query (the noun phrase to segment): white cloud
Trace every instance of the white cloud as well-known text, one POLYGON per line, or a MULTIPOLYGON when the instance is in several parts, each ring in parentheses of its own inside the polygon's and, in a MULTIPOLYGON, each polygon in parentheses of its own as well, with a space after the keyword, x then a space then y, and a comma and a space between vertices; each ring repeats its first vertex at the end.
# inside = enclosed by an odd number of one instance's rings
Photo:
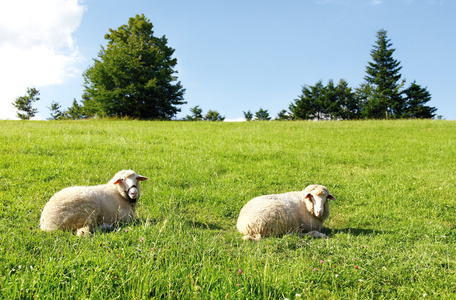
POLYGON ((0 2, 0 66, 0 81, 2 85, 0 92, 0 119, 15 119, 16 109, 10 104, 18 97, 26 94, 27 87, 39 87, 61 83, 68 77, 78 73, 76 65, 82 58, 72 36, 80 24, 85 8, 76 0, 5 0, 0 2))
POLYGON ((381 5, 383 1, 384 0, 373 0, 372 3, 372 5, 377 6, 377 5, 381 5))

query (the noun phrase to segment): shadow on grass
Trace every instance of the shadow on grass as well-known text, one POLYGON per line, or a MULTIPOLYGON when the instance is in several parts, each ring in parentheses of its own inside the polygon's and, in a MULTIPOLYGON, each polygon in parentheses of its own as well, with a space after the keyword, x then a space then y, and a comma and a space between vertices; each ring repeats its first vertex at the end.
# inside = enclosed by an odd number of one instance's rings
POLYGON ((385 234, 389 233, 388 231, 380 230, 369 229, 357 228, 349 228, 335 229, 323 228, 323 233, 330 235, 341 234, 339 233, 349 234, 355 236, 377 235, 381 234, 385 234))
POLYGON ((190 227, 205 229, 212 230, 220 230, 224 229, 224 228, 212 223, 201 222, 195 221, 185 221, 185 224, 189 226, 190 227))

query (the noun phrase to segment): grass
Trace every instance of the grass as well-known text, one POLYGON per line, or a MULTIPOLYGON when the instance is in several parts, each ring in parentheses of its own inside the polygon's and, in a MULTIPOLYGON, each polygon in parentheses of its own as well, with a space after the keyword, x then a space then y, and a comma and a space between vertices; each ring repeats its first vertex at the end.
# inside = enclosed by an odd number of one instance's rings
POLYGON ((0 298, 7 299, 278 299, 452 299, 456 291, 456 250, 455 201, 456 123, 449 121, 266 122, 223 123, 201 122, 156 122, 91 120, 47 122, 0 121, 0 288, 0 298), (143 184, 135 223, 123 225, 114 232, 79 238, 69 232, 43 233, 38 226, 41 210, 52 195, 63 187, 74 185, 93 185, 107 182, 120 169, 132 169, 150 179, 143 184), (312 183, 325 184, 337 200, 331 202, 331 214, 324 226, 331 239, 302 239, 294 235, 264 239, 259 242, 244 242, 235 227, 238 212, 248 200, 258 195, 299 190, 312 183))

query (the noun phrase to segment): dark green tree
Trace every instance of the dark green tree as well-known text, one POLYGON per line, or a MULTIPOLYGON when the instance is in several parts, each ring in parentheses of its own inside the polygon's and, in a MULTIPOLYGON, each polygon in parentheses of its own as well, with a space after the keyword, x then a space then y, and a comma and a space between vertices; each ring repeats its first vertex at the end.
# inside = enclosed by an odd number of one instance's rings
POLYGON ((64 114, 61 110, 61 106, 59 102, 52 101, 50 107, 47 108, 51 110, 51 117, 47 119, 50 120, 58 120, 63 119, 64 114))
POLYGON ((251 121, 253 119, 253 115, 251 111, 250 110, 246 112, 244 110, 243 113, 246 120, 247 121, 251 121))
POLYGON ((337 103, 335 103, 335 87, 332 80, 330 80, 328 86, 324 86, 321 80, 312 86, 308 85, 304 85, 302 89, 302 94, 298 96, 294 103, 291 104, 289 108, 293 115, 293 119, 329 119, 333 118, 333 113, 336 109, 337 103))
POLYGON ((427 89, 428 88, 423 88, 414 81, 408 88, 404 90, 405 100, 405 107, 403 115, 404 118, 435 118, 437 108, 423 105, 431 100, 431 95, 427 89))
POLYGON ((312 106, 314 110, 314 118, 317 118, 318 120, 322 119, 326 119, 326 115, 328 112, 328 100, 326 96, 326 92, 327 92, 326 88, 323 84, 321 79, 314 86, 310 86, 311 92, 310 94, 312 102, 313 102, 312 106))
POLYGON ((267 121, 271 120, 271 116, 270 118, 268 110, 265 110, 261 108, 255 113, 255 120, 263 121, 267 121))
POLYGON ((79 104, 78 103, 76 99, 74 99, 71 107, 70 107, 62 114, 64 115, 63 118, 65 119, 69 119, 74 120, 86 118, 86 117, 83 106, 79 104))
POLYGON ((292 120, 292 116, 293 117, 291 113, 284 109, 280 111, 275 119, 276 120, 280 120, 285 121, 292 120))
POLYGON ((359 100, 356 95, 348 85, 348 84, 345 80, 341 79, 335 89, 334 96, 335 97, 334 102, 338 104, 334 108, 333 115, 338 119, 349 120, 356 119, 360 119, 360 104, 359 100))
POLYGON ((190 109, 191 115, 187 115, 184 119, 184 120, 189 121, 199 121, 203 119, 202 113, 202 109, 197 105, 191 108, 190 109))
POLYGON ((370 118, 401 118, 405 106, 404 99, 402 98, 400 89, 404 85, 404 81, 400 81, 401 77, 400 71, 401 69, 400 62, 393 58, 393 54, 395 50, 391 48, 392 44, 388 38, 386 30, 382 29, 377 32, 377 40, 371 51, 371 56, 373 61, 368 63, 366 70, 367 75, 363 79, 375 89, 370 98, 364 101, 371 101, 374 103, 364 103, 376 108, 370 111, 370 118))
POLYGON ((32 107, 32 103, 40 100, 39 95, 41 94, 40 93, 37 89, 33 88, 27 88, 27 95, 16 98, 14 102, 12 102, 12 105, 17 108, 17 117, 23 120, 30 120, 30 118, 34 117, 38 111, 37 109, 32 107))
POLYGON ((319 104, 320 110, 319 116, 324 117, 322 118, 331 120, 337 118, 340 111, 339 102, 339 97, 338 93, 339 93, 337 86, 335 86, 332 78, 324 88, 320 81, 321 95, 319 104))
POLYGON ((356 119, 360 117, 360 104, 358 98, 345 80, 341 79, 337 85, 334 84, 333 80, 329 80, 328 84, 325 87, 320 79, 314 86, 305 85, 302 89, 302 93, 289 107, 291 113, 294 119, 322 119, 326 120, 337 119, 356 119))
POLYGON ((109 29, 109 33, 104 36, 109 41, 106 49, 102 47, 92 66, 84 72, 85 88, 83 99, 84 110, 90 115, 128 117, 143 119, 171 119, 181 109, 176 106, 184 104, 183 97, 185 91, 175 75, 178 72, 174 69, 178 60, 172 57, 175 50, 168 46, 166 36, 159 38, 154 36, 153 25, 144 15, 137 15, 133 18, 130 18, 127 25, 122 25, 116 30, 109 29))
POLYGON ((206 121, 224 121, 225 117, 226 116, 222 116, 219 112, 211 110, 207 111, 209 112, 202 118, 206 121))
POLYGON ((376 90, 370 83, 364 83, 359 86, 361 87, 356 88, 356 97, 360 104, 360 118, 368 119, 375 118, 382 118, 385 114, 384 110, 384 106, 379 103, 378 99, 375 95, 376 90))
POLYGON ((289 109, 293 116, 293 119, 302 119, 306 120, 315 118, 316 114, 316 108, 315 110, 311 87, 305 84, 302 88, 302 94, 298 96, 298 98, 293 100, 295 102, 290 104, 289 109))

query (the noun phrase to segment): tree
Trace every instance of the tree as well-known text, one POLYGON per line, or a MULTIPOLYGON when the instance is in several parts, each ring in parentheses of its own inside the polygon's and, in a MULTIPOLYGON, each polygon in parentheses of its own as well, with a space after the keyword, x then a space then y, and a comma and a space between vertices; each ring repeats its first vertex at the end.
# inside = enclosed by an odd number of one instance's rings
POLYGON ((331 78, 325 87, 320 79, 314 86, 304 85, 302 89, 302 94, 296 99, 294 103, 290 104, 289 109, 293 119, 315 119, 319 120, 346 119, 356 119, 360 117, 360 104, 357 96, 348 85, 348 83, 344 80, 342 78, 336 86, 331 78))
POLYGON ((102 47, 93 65, 84 72, 84 91, 83 100, 84 110, 91 115, 123 117, 127 116, 142 119, 171 119, 181 109, 176 106, 187 103, 182 100, 185 90, 177 80, 175 67, 178 60, 172 57, 175 50, 168 46, 166 36, 159 38, 153 35, 153 24, 143 15, 130 18, 127 25, 122 25, 116 30, 109 29, 109 33, 104 36, 109 41, 106 49, 102 47))
POLYGON ((386 30, 381 29, 377 33, 377 40, 371 51, 371 56, 374 62, 369 62, 366 71, 367 75, 363 78, 374 88, 373 96, 368 100, 373 102, 372 104, 366 103, 366 104, 376 108, 370 112, 372 118, 398 118, 402 115, 405 103, 401 95, 400 89, 403 85, 404 81, 400 82, 401 76, 399 72, 401 69, 400 62, 393 58, 393 54, 395 50, 391 48, 392 44, 388 38, 386 30))
POLYGON ((48 107, 51 111, 51 117, 47 119, 52 120, 58 120, 63 119, 64 115, 64 114, 61 110, 61 106, 59 102, 57 102, 53 101, 52 103, 51 101, 51 105, 52 106, 48 107))
POLYGON ((203 119, 207 121, 224 121, 225 117, 226 116, 221 116, 219 112, 215 111, 209 110, 207 114, 205 115, 203 119))
POLYGON ((202 109, 197 105, 194 107, 190 108, 190 113, 191 111, 192 115, 187 115, 184 119, 184 120, 191 121, 198 121, 203 119, 202 113, 202 109))
POLYGON ((12 102, 12 105, 18 109, 17 113, 17 117, 23 120, 30 120, 30 118, 34 117, 38 111, 37 109, 32 107, 32 103, 40 100, 39 95, 41 94, 40 93, 37 89, 33 88, 27 88, 27 95, 16 98, 14 102, 12 102), (19 112, 21 111, 25 113, 23 113, 19 112))
POLYGON ((266 121, 268 121, 272 118, 269 115, 268 111, 261 108, 255 114, 255 120, 266 121))
MULTIPOLYGON (((320 110, 319 117, 322 118, 331 120, 337 118, 337 116, 341 110, 340 105, 339 92, 337 86, 334 85, 334 80, 330 79, 327 86, 321 88, 320 102, 319 104, 320 110)), ((321 83, 320 81, 320 86, 322 86, 321 83)))
POLYGON ((356 96, 360 104, 360 117, 365 119, 380 118, 384 117, 384 105, 381 104, 376 96, 376 90, 371 84, 367 83, 362 83, 356 90, 356 96))
POLYGON ((437 108, 424 105, 426 103, 431 100, 431 95, 427 89, 423 88, 414 81, 404 92, 405 96, 405 107, 403 115, 404 118, 434 118, 437 108))
POLYGON ((63 113, 64 115, 63 119, 68 119, 75 120, 85 118, 86 116, 84 112, 84 109, 82 105, 79 105, 76 99, 74 99, 71 107, 70 107, 63 113))
POLYGON ((292 114, 291 114, 286 110, 284 109, 280 111, 275 119, 276 120, 292 120, 292 114))
POLYGON ((253 115, 250 110, 246 112, 244 110, 243 113, 246 120, 247 121, 251 121, 253 119, 253 115))
POLYGON ((360 104, 359 100, 356 95, 348 85, 348 84, 345 80, 341 79, 335 89, 334 97, 335 97, 334 101, 337 103, 337 107, 335 108, 334 115, 337 119, 349 120, 354 119, 360 119, 360 104))
POLYGON ((311 87, 305 84, 302 88, 302 94, 298 96, 298 98, 294 100, 295 102, 290 104, 289 109, 293 115, 293 119, 302 119, 306 120, 315 118, 316 112, 314 106, 315 105, 312 93, 311 87))

